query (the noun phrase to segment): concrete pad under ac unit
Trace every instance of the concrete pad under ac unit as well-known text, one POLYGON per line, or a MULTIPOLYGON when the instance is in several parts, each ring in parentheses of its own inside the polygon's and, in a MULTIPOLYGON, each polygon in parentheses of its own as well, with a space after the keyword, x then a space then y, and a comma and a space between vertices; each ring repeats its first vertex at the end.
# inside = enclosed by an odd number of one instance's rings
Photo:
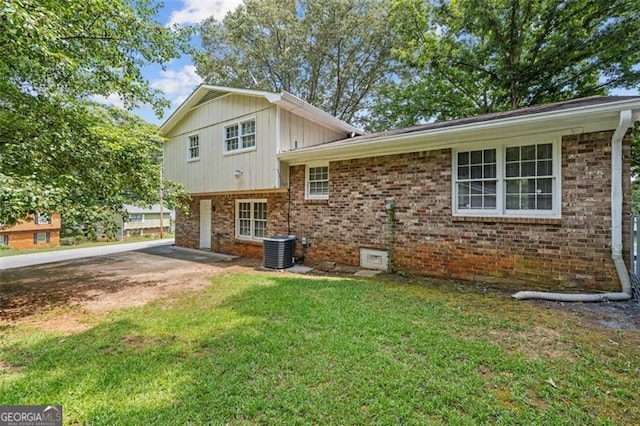
POLYGON ((385 271, 388 270, 388 252, 383 250, 378 250, 362 248, 360 250, 360 267, 371 269, 381 270, 385 271))

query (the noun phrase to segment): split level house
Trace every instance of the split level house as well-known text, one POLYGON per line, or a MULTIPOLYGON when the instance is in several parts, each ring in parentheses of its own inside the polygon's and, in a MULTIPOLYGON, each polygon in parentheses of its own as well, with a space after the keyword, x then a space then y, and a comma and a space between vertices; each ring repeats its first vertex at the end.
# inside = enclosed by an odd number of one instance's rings
POLYGON ((164 176, 184 184, 193 197, 188 215, 176 211, 176 245, 261 258, 263 237, 296 235, 296 255, 310 265, 326 261, 362 267, 398 270, 425 275, 552 290, 608 291, 620 288, 620 259, 628 259, 630 196, 630 130, 640 117, 640 97, 592 97, 498 113, 367 134, 289 94, 202 85, 162 124, 161 132, 167 139, 164 148, 164 176))
POLYGON ((60 246, 60 240, 61 219, 59 214, 35 214, 30 220, 24 221, 10 228, 0 228, 0 247, 5 247, 15 249, 33 249, 60 246))

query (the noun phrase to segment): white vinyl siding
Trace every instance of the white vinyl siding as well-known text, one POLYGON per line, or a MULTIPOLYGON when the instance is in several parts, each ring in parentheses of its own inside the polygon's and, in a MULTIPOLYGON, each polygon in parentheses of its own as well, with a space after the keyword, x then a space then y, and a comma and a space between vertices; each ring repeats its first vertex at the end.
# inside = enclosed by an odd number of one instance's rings
POLYGON ((256 149, 256 121, 254 117, 252 119, 231 124, 224 125, 224 153, 226 154, 247 151, 256 149))
POLYGON ((187 154, 188 160, 193 161, 200 159, 200 150, 199 135, 190 135, 188 138, 188 150, 187 154))
POLYGON ((454 215, 469 215, 529 217, 560 217, 560 143, 556 141, 544 143, 525 143, 494 146, 486 146, 476 149, 456 150, 453 154, 453 201, 454 215))
POLYGON ((236 200, 236 236, 238 239, 255 240, 260 240, 266 237, 267 227, 267 204, 266 200, 236 200))
POLYGON ((305 199, 328 199, 329 195, 329 169, 328 165, 310 165, 306 167, 306 185, 305 199))
POLYGON ((278 189, 288 181, 287 176, 288 168, 280 169, 280 164, 276 157, 276 113, 277 107, 260 98, 233 95, 219 98, 194 108, 172 131, 171 139, 165 143, 163 174, 165 178, 184 184, 188 192, 197 194, 218 192, 278 189), (239 154, 224 154, 224 125, 246 121, 255 119, 256 137, 256 147, 239 154), (185 155, 185 138, 197 132, 201 142, 199 161, 188 162, 183 160, 185 155), (244 171, 241 178, 234 177, 235 170, 244 171))

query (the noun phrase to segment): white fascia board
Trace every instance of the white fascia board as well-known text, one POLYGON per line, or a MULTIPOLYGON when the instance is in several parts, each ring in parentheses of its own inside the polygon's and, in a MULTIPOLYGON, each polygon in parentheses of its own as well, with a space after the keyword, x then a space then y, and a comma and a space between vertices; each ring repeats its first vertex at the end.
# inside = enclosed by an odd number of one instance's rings
POLYGON ((525 116, 507 118, 440 128, 362 140, 356 139, 352 141, 348 139, 278 154, 280 160, 291 165, 303 164, 313 160, 325 160, 332 161, 416 152, 455 147, 466 142, 473 142, 519 136, 545 133, 568 134, 611 130, 615 128, 621 110, 628 109, 640 110, 640 100, 636 99, 593 106, 580 107, 561 111, 539 113, 525 116))

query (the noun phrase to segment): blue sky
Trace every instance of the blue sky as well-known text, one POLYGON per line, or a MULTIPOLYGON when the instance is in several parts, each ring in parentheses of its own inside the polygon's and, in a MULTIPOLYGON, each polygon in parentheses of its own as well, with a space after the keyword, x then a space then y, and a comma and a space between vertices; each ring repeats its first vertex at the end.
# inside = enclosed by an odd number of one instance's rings
MULTIPOLYGON (((149 122, 160 125, 186 98, 202 80, 196 73, 190 56, 184 56, 169 63, 165 72, 158 66, 150 66, 143 68, 143 74, 153 87, 162 90, 167 98, 172 102, 171 108, 165 110, 163 118, 157 117, 150 106, 144 106, 133 111, 137 115, 149 122)), ((170 0, 160 1, 156 0, 155 4, 162 4, 157 20, 164 25, 170 25, 174 24, 183 25, 195 24, 211 16, 219 20, 223 19, 227 12, 234 10, 243 0, 170 0)), ((95 98, 97 101, 123 107, 122 101, 116 96, 111 96, 107 98, 99 97, 95 98)), ((199 47, 201 43, 197 37, 192 40, 193 44, 199 47)))
MULTIPOLYGON (((148 66, 143 69, 143 75, 151 84, 155 88, 162 90, 171 102, 171 107, 165 111, 163 117, 157 117, 150 106, 144 106, 133 111, 137 115, 149 122, 160 125, 188 96, 202 80, 197 74, 190 56, 185 56, 169 63, 165 72, 158 66, 148 66)), ((243 0, 154 0, 156 4, 162 4, 158 17, 159 22, 165 25, 188 25, 198 23, 211 16, 221 21, 227 13, 235 9, 243 0)), ((97 101, 111 104, 115 106, 123 107, 122 101, 116 96, 105 97, 94 97, 97 101)), ((612 95, 639 95, 638 90, 613 90, 612 95)), ((195 46, 200 47, 200 42, 197 36, 191 41, 195 46)))

